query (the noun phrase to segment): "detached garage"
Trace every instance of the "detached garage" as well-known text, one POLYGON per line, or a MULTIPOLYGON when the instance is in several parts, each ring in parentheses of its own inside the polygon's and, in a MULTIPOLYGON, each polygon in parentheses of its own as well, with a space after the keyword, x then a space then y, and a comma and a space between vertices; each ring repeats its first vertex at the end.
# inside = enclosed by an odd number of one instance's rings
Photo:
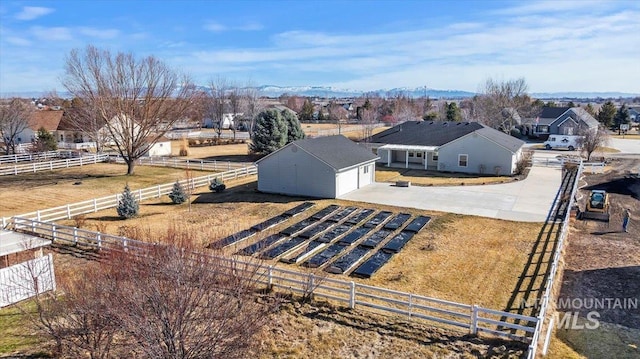
POLYGON ((291 143, 263 158, 256 162, 258 169, 258 190, 262 192, 322 198, 335 198, 374 182, 375 178, 375 161, 379 158, 368 150, 340 135, 301 140, 291 143))

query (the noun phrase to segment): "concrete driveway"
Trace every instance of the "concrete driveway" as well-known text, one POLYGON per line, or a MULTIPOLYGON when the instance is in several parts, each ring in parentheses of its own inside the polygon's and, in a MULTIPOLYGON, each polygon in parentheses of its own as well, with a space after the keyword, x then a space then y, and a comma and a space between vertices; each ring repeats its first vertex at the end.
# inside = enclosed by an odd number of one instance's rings
POLYGON ((469 186, 426 187, 413 186, 408 188, 400 188, 388 183, 375 183, 344 195, 340 199, 437 211, 480 216, 507 220, 527 222, 543 222, 547 216, 561 182, 561 168, 534 166, 525 180, 504 184, 469 186))

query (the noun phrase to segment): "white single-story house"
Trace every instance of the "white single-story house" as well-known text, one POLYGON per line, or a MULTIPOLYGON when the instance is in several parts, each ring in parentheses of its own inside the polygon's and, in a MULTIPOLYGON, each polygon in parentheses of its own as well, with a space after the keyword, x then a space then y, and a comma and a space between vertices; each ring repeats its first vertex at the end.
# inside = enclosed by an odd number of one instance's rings
POLYGON ((343 136, 339 135, 300 140, 290 143, 256 162, 258 169, 258 190, 262 192, 321 198, 335 198, 375 182, 375 162, 378 158, 374 154, 343 136))
POLYGON ((378 162, 389 167, 412 168, 419 169, 480 174, 513 175, 516 170, 516 165, 522 155, 523 141, 499 131, 476 122, 418 121, 407 121, 375 135, 364 145, 380 157, 378 162))

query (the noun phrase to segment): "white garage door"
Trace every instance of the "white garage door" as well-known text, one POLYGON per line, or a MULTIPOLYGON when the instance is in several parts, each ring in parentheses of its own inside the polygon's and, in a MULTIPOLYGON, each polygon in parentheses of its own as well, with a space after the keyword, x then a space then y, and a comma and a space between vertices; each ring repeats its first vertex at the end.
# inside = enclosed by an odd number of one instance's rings
POLYGON ((342 195, 352 191, 358 188, 358 167, 350 170, 338 174, 337 183, 337 187, 336 196, 342 195))

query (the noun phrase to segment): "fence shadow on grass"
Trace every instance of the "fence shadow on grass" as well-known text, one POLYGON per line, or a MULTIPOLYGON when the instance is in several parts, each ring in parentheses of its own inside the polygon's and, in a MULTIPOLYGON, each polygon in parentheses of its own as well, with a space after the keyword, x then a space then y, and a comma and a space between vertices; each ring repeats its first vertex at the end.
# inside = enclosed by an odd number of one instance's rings
POLYGON ((192 204, 213 203, 288 203, 308 200, 310 198, 271 194, 259 192, 257 190, 257 182, 253 182, 239 185, 227 189, 220 193, 208 192, 202 193, 195 195, 192 204))

